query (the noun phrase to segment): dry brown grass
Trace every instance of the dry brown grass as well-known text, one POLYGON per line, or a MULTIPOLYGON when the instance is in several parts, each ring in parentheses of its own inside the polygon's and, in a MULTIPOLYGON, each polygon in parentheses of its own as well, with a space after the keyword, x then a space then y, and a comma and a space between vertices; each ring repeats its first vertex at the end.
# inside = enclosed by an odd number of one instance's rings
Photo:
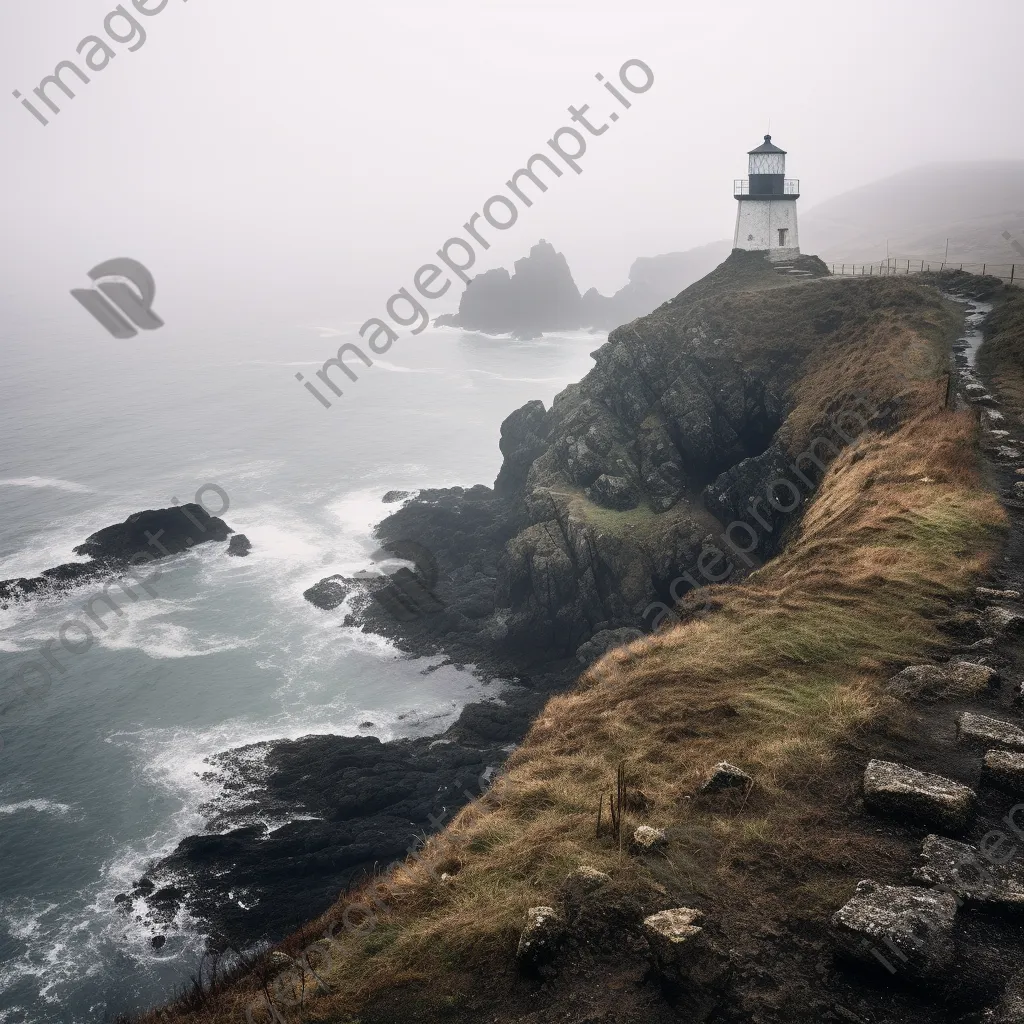
MULTIPOLYGON (((583 862, 711 910, 727 934, 738 938, 759 924, 826 915, 855 882, 880 866, 886 841, 850 826, 851 789, 844 745, 898 713, 881 688, 892 668, 942 649, 941 623, 952 602, 985 567, 997 542, 1003 512, 994 498, 980 489, 974 466, 975 426, 970 416, 940 410, 936 357, 949 326, 932 305, 921 325, 882 315, 848 349, 834 348, 812 367, 790 428, 796 437, 810 428, 839 389, 865 381, 879 398, 899 395, 906 420, 891 435, 869 434, 833 461, 803 522, 783 553, 739 585, 710 588, 719 610, 612 652, 581 677, 573 692, 551 699, 484 802, 470 805, 407 866, 370 887, 382 907, 369 934, 338 930, 328 979, 332 992, 310 1002, 308 977, 304 1020, 344 1020, 375 993, 429 977, 436 992, 458 987, 467 972, 482 975, 510 960, 528 907, 549 903, 566 874, 583 862), (672 840, 667 859, 638 862, 594 830, 599 794, 613 784, 618 763, 625 762, 632 783, 653 801, 647 813, 626 813, 627 829, 644 822, 668 829, 672 840), (693 793, 712 765, 725 759, 752 774, 756 785, 743 802, 708 803, 693 793)), ((199 1021, 241 1021, 256 989, 244 984, 221 997, 199 1021)), ((343 915, 345 900, 286 946, 295 951, 343 915)))

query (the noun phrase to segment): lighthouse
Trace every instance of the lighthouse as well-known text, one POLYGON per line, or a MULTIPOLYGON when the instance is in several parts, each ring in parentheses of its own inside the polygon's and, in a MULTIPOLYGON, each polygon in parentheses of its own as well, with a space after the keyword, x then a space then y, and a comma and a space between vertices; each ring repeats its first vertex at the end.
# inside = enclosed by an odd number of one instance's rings
POLYGON ((734 181, 734 193, 738 207, 733 249, 767 251, 772 259, 799 255, 797 204, 800 192, 799 180, 785 179, 786 152, 773 144, 770 135, 765 135, 763 144, 749 152, 748 178, 734 181))

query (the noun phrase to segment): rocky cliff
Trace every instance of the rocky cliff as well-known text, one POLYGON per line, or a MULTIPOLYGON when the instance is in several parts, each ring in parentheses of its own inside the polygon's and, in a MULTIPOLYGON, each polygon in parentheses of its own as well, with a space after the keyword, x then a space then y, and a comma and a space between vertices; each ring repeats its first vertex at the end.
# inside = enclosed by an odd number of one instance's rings
POLYGON ((493 487, 424 491, 381 524, 377 533, 386 549, 410 538, 432 551, 441 569, 436 593, 445 608, 399 626, 372 606, 364 613, 367 626, 402 636, 416 647, 455 650, 468 657, 569 657, 595 636, 651 627, 690 590, 710 582, 741 577, 777 550, 786 525, 798 517, 825 464, 858 430, 887 416, 885 403, 865 404, 852 383, 829 390, 822 367, 843 356, 843 341, 864 324, 922 302, 919 290, 907 294, 898 284, 871 289, 820 280, 826 270, 814 257, 803 257, 792 271, 782 274, 761 254, 736 251, 716 271, 647 316, 614 331, 594 354, 595 366, 585 378, 559 394, 549 410, 536 400, 511 414, 502 425, 499 444, 504 460, 493 487), (811 373, 815 390, 795 389, 811 373))

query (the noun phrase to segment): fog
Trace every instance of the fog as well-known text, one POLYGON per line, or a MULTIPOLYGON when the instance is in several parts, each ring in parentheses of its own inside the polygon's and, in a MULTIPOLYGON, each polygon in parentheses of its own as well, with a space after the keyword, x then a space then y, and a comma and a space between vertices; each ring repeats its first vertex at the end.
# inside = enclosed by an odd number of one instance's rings
MULTIPOLYGON (((618 110, 622 117, 588 142, 578 175, 568 168, 505 232, 492 229, 473 271, 510 263, 543 236, 565 252, 579 286, 615 290, 636 256, 679 250, 731 236, 735 211, 731 180, 746 174, 746 154, 768 130, 789 153, 788 176, 802 179, 802 209, 874 180, 935 161, 1024 159, 1021 117, 1024 10, 1015 0, 931 0, 757 3, 457 2, 356 4, 327 0, 171 0, 155 14, 132 14, 147 34, 143 43, 115 18, 112 59, 85 84, 66 74, 76 98, 51 90, 61 108, 44 127, 11 93, 28 97, 63 59, 85 66, 76 49, 88 35, 101 35, 113 0, 6 0, 0 12, 0 44, 9 99, 2 108, 4 293, 65 302, 91 266, 115 256, 134 256, 152 269, 162 293, 209 308, 274 308, 275 303, 335 304, 368 317, 423 264, 535 153, 570 119, 567 107, 589 104, 596 125, 618 110), (619 68, 630 58, 649 65, 655 82, 625 109, 594 76, 619 84, 619 68)), ((461 284, 430 311, 455 306, 461 284)), ((153 11, 161 0, 138 0, 153 11)))

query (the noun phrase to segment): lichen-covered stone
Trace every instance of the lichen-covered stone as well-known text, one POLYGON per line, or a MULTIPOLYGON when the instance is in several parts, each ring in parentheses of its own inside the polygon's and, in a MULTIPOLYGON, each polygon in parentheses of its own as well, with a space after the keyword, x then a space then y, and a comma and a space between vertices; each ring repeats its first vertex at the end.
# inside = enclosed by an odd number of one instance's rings
POLYGON ((1024 729, 1014 723, 968 712, 964 712, 958 719, 957 736, 959 742, 1007 748, 1013 750, 1024 751, 1024 729))
POLYGON ((1024 795, 1024 751, 990 750, 985 755, 983 762, 982 779, 987 784, 1017 795, 1024 795))
POLYGON ((876 812, 925 824, 944 831, 958 832, 967 827, 973 817, 976 801, 975 793, 967 787, 943 777, 918 771, 897 763, 873 760, 866 767, 863 784, 865 805, 876 812))
POLYGON ((527 923, 521 935, 517 950, 517 960, 524 968, 535 969, 548 963, 555 957, 564 937, 564 924, 554 908, 546 906, 531 907, 527 912, 527 923))
POLYGON ((881 885, 865 879, 859 883, 855 894, 833 917, 831 923, 836 945, 845 955, 890 974, 905 975, 911 978, 931 978, 940 974, 950 963, 954 953, 952 931, 958 903, 953 895, 924 888, 881 885))
POLYGON ((631 846, 634 852, 642 854, 662 851, 668 846, 668 840, 665 830, 645 825, 641 825, 635 829, 632 837, 631 846))
POLYGON ((954 661, 944 665, 921 665, 909 666, 888 680, 887 689, 892 695, 905 699, 935 700, 965 698, 982 694, 998 682, 998 673, 988 666, 966 661, 954 661))
MULTIPOLYGON (((915 881, 952 893, 961 899, 994 909, 1018 913, 1024 909, 1024 886, 1005 866, 987 858, 974 846, 939 836, 931 835, 924 840, 921 853, 923 864, 912 873, 915 881)), ((991 854, 996 860, 1005 857, 1005 852, 996 847, 991 854)))
MULTIPOLYGON (((997 589, 982 587, 975 587, 975 594, 979 599, 988 601, 1001 600, 1019 600, 1024 596, 1020 591, 1011 589, 997 589)), ((1020 473, 1024 473, 1024 470, 1019 470, 1020 473)))
POLYGON ((750 787, 753 781, 750 775, 732 764, 722 761, 713 767, 710 775, 700 788, 701 793, 712 793, 730 789, 746 789, 750 787))
POLYGON ((644 919, 642 932, 648 943, 655 966, 663 977, 675 983, 711 991, 722 984, 729 972, 728 958, 714 945, 707 933, 702 912, 692 908, 676 908, 659 912, 644 919))
POLYGON ((980 626, 987 636, 1001 636, 1007 633, 1024 630, 1024 616, 999 606, 989 606, 978 619, 980 626))

